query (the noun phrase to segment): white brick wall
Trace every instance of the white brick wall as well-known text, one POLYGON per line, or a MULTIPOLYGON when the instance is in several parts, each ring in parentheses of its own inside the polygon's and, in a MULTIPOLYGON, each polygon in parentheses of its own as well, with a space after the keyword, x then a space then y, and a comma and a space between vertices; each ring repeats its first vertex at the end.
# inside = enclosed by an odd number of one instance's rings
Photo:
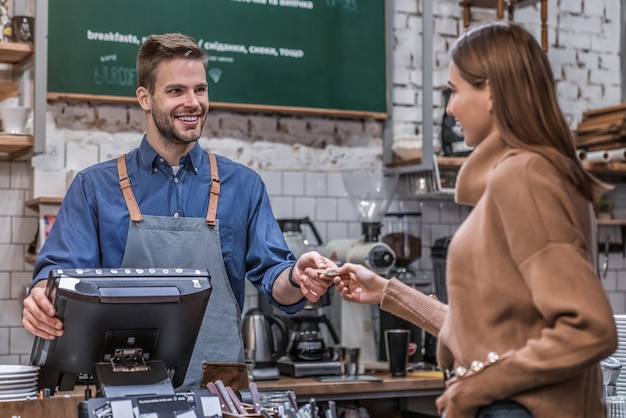
MULTIPOLYGON (((356 121, 332 118, 273 115, 252 115, 213 111, 207 124, 202 145, 260 170, 267 184, 277 217, 311 217, 325 240, 361 236, 361 227, 345 194, 338 169, 369 165, 381 157, 382 122, 377 121, 356 121), (281 125, 280 133, 269 127, 281 125)), ((556 76, 561 102, 573 128, 580 119, 584 110, 621 103, 619 0, 548 0, 549 49, 548 56, 556 76)), ((0 363, 27 363, 32 339, 21 326, 21 302, 33 268, 23 261, 27 246, 37 227, 37 214, 23 205, 26 200, 46 193, 33 190, 34 176, 28 162, 0 162, 0 363)), ((137 106, 96 105, 87 103, 54 102, 49 105, 48 133, 64 136, 67 146, 67 169, 80 168, 85 162, 108 159, 137 145, 144 127, 143 114, 137 106), (96 116, 109 122, 105 133, 95 127, 96 116)), ((392 114, 394 134, 419 134, 422 115, 421 1, 416 0, 395 0, 394 31, 393 105, 392 114)), ((435 88, 435 124, 440 120, 443 111, 439 92, 446 84, 450 47, 462 29, 462 13, 457 0, 438 0, 433 2, 435 67, 433 76, 435 88)), ((426 276, 431 275, 430 246, 439 237, 452 235, 469 211, 450 202, 418 202, 413 200, 406 203, 423 211, 422 243, 424 248, 419 264, 426 276)), ((621 254, 610 254, 608 275, 603 281, 616 312, 626 312, 626 265, 621 254)), ((539 7, 533 6, 515 11, 515 20, 523 23, 539 37, 539 7)), ((63 189, 66 173, 60 170, 57 187, 63 189)), ((476 11, 474 18, 490 18, 494 13, 476 11)), ((247 306, 256 303, 256 293, 251 292, 246 300, 247 306)), ((64 159, 65 149, 61 149, 58 158, 64 159)), ((620 234, 614 227, 611 233, 620 234)))

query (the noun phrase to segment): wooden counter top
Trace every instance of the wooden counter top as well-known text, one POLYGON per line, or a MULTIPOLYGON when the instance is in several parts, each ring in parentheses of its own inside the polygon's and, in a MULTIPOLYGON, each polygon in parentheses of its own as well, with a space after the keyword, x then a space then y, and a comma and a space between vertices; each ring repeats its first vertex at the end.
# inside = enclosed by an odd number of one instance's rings
POLYGON ((26 418, 32 417, 37 418, 45 417, 48 418, 72 418, 78 416, 78 405, 85 398, 74 396, 68 397, 54 396, 47 399, 24 400, 4 402, 0 402, 0 417, 5 418, 17 417, 26 418))
POLYGON ((408 397, 412 396, 431 395, 441 393, 444 387, 442 372, 424 371, 419 372, 410 372, 407 377, 392 377, 387 373, 374 375, 384 378, 382 382, 368 381, 343 381, 321 382, 313 378, 295 378, 282 376, 277 380, 256 382, 259 390, 293 390, 298 398, 314 397, 320 400, 336 400, 343 399, 408 397))

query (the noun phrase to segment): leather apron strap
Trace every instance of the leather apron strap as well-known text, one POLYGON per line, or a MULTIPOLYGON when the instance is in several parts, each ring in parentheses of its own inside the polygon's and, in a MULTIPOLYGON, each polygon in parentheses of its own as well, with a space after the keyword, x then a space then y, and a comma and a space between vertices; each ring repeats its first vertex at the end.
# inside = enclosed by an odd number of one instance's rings
POLYGON ((208 208, 206 218, 207 224, 211 227, 215 226, 216 220, 216 215, 221 186, 218 171, 216 159, 215 155, 211 152, 207 152, 209 157, 211 174, 210 194, 208 208))
MULTIPOLYGON (((132 221, 139 222, 144 219, 139 208, 134 194, 132 190, 131 183, 127 173, 125 154, 118 158, 117 163, 118 173, 120 186, 132 221)), ((215 154, 207 152, 210 163, 211 177, 210 194, 206 218, 206 222, 210 227, 214 227, 216 223, 216 216, 219 197, 221 189, 215 154)))
POLYGON ((127 168, 125 160, 126 155, 124 154, 119 157, 117 161, 117 166, 120 186, 132 221, 137 222, 141 222, 143 218, 139 208, 134 194, 131 187, 131 183, 127 172, 127 168))

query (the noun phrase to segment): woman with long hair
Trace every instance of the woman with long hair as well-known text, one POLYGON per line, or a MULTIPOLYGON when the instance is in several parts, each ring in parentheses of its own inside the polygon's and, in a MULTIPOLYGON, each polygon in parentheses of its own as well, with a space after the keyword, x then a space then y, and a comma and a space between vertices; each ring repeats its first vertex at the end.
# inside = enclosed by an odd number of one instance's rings
POLYGON ((599 362, 616 351, 617 335, 612 310, 596 271, 596 229, 593 202, 607 186, 585 171, 576 156, 573 136, 558 104, 554 80, 548 59, 533 36, 517 24, 499 21, 474 26, 461 36, 453 48, 448 80, 452 92, 446 111, 461 124, 466 144, 475 148, 458 173, 455 202, 474 207, 453 238, 448 248, 446 277, 449 301, 446 305, 411 288, 396 279, 387 280, 359 265, 344 264, 334 282, 343 299, 361 303, 378 303, 382 309, 406 319, 438 337, 437 360, 447 379, 445 392, 437 399, 437 409, 447 418, 502 417, 533 418, 592 418, 606 416, 599 362))

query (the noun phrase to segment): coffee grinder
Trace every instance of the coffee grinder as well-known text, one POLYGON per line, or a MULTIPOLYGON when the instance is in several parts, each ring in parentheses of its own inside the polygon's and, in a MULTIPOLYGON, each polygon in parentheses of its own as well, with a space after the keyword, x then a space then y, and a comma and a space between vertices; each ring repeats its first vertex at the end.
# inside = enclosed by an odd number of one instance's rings
MULTIPOLYGON (((385 232, 381 240, 390 246, 396 255, 396 263, 387 276, 396 278, 410 286, 431 286, 431 281, 418 278, 416 273, 412 267, 421 257, 421 219, 421 212, 400 211, 386 214, 383 221, 385 232)), ((423 330, 407 321, 388 312, 380 310, 379 321, 379 337, 378 356, 381 361, 386 361, 387 357, 384 336, 385 329, 407 329, 411 330, 410 341, 416 344, 419 349, 409 359, 409 363, 418 363, 424 361, 421 348, 424 339, 423 330)), ((402 201, 398 206, 402 208, 402 201)))
POLYGON ((321 254, 339 263, 351 263, 362 264, 378 274, 385 275, 392 269, 396 261, 396 255, 389 245, 379 240, 382 224, 381 222, 393 198, 398 181, 398 172, 385 172, 378 170, 355 170, 343 172, 342 177, 345 189, 361 223, 362 237, 357 239, 344 239, 332 240, 318 250, 321 254))
POLYGON ((403 281, 408 282, 415 278, 415 273, 410 269, 410 265, 421 258, 421 212, 396 212, 392 213, 387 213, 384 218, 385 232, 381 240, 385 243, 394 251, 396 258, 395 266, 390 272, 390 276, 396 277, 403 281))

